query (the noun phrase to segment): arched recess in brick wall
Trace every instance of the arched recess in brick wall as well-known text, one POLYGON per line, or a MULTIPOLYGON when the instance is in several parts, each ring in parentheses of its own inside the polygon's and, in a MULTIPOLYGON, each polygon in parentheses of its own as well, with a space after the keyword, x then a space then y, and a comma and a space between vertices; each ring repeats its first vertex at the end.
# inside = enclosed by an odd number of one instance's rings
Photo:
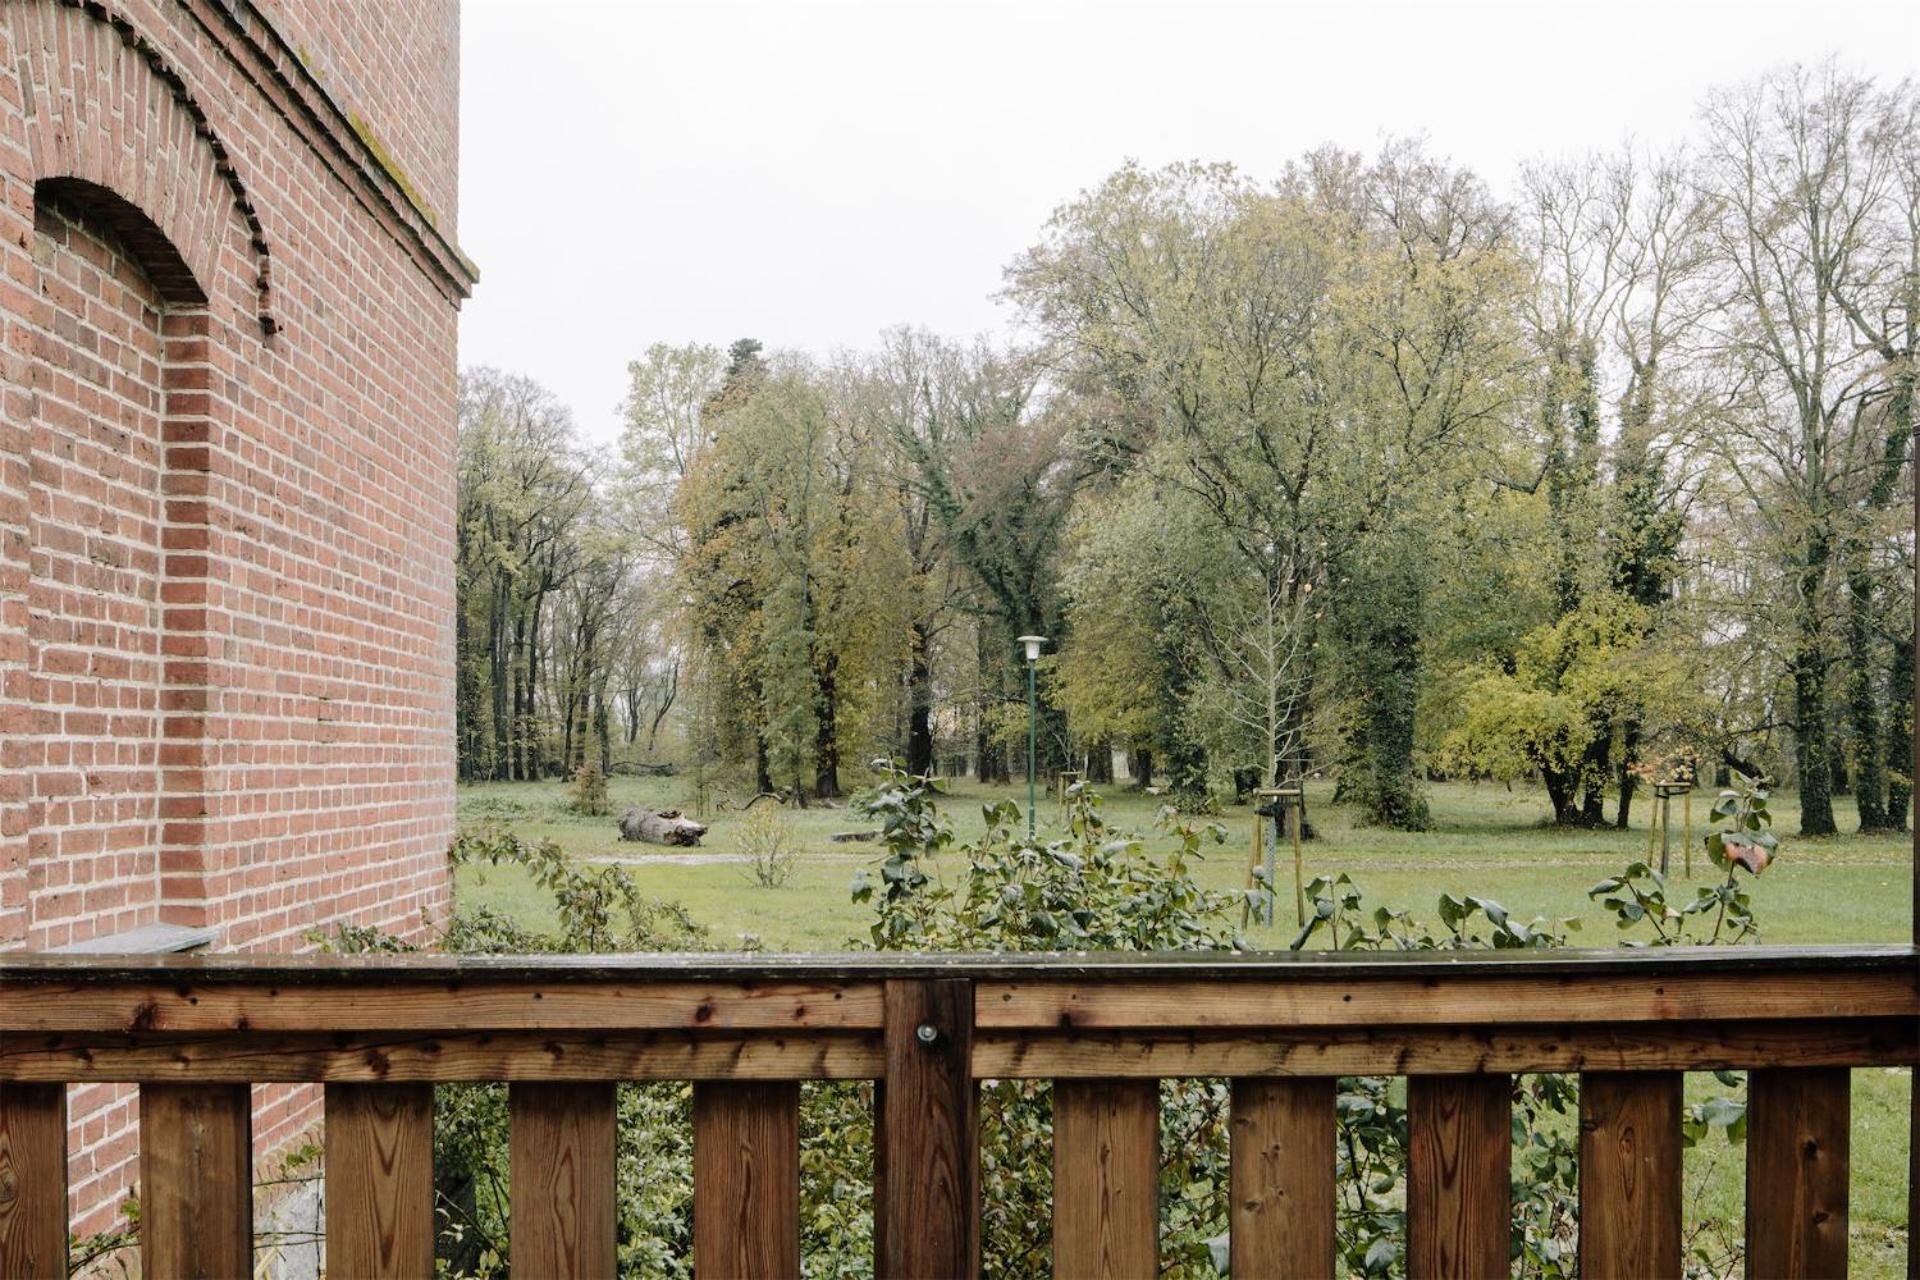
POLYGON ((158 47, 123 17, 77 0, 0 0, 0 33, 21 89, 24 128, 25 166, 33 181, 71 176, 117 194, 155 223, 197 280, 210 287, 231 281, 240 287, 232 303, 270 335, 279 327, 273 310, 270 247, 255 208, 231 155, 189 87, 158 47), (238 260, 221 263, 221 256, 238 249, 238 260))
POLYGON ((0 0, 0 60, 20 85, 19 110, 1 112, 0 161, 12 240, 32 258, 33 298, 6 308, 7 378, 24 396, 25 437, 0 438, 0 527, 17 511, 19 533, 0 548, 0 616, 22 624, 17 675, 0 693, 0 712, 29 726, 8 748, 25 788, 0 796, 0 944, 54 945, 150 923, 205 924, 214 887, 206 860, 217 783, 210 751, 220 686, 221 456, 231 411, 221 378, 270 333, 266 244, 243 187, 203 114, 161 56, 126 25, 95 11, 46 0, 0 0), (7 841, 25 841, 13 863, 26 882, 7 892, 7 841), (8 502, 8 475, 27 477, 22 502, 8 502), (4 451, 12 447, 26 465, 9 471, 4 451))
POLYGON ((169 690, 165 600, 167 560, 169 324, 177 314, 204 316, 205 293, 154 223, 112 191, 63 177, 35 184, 33 250, 37 304, 24 319, 30 339, 27 650, 35 731, 23 765, 34 783, 29 815, 31 940, 55 946, 157 922, 160 910, 164 740, 169 690))

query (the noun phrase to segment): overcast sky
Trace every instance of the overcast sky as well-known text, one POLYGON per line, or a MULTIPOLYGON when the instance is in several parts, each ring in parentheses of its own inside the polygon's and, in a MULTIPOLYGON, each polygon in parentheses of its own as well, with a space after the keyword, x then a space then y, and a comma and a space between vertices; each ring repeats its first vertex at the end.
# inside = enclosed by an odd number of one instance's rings
POLYGON ((591 439, 613 436, 628 362, 655 341, 726 343, 741 335, 821 353, 869 344, 883 327, 907 321, 957 336, 1009 332, 1011 317, 995 299, 1004 266, 1033 239, 1052 208, 1126 161, 1227 160, 1260 177, 1323 141, 1371 152, 1387 135, 1416 134, 1505 193, 1526 158, 1684 135, 1703 91, 1789 60, 1832 56, 1892 80, 1920 65, 1920 6, 1909 3, 1451 3, 1104 3, 896 0, 886 3, 464 0, 460 241, 483 275, 463 314, 461 360, 531 374, 566 401, 591 439))

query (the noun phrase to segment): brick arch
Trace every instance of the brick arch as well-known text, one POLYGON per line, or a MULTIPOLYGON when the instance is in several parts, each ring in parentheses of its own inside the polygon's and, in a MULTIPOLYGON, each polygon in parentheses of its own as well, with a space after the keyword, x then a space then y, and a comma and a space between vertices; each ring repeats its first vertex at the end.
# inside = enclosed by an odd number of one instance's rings
POLYGON ((184 81, 162 52, 121 16, 75 0, 0 0, 20 78, 30 177, 35 182, 81 181, 111 194, 145 220, 206 295, 218 291, 220 256, 236 215, 244 227, 258 322, 266 335, 279 329, 272 307, 270 249, 255 208, 225 146, 184 81))

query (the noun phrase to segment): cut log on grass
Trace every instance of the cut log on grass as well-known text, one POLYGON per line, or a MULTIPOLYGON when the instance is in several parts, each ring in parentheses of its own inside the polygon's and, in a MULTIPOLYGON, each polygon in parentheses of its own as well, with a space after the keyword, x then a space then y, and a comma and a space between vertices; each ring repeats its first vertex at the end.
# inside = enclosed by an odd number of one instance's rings
POLYGON ((858 842, 872 842, 878 840, 883 833, 877 830, 859 830, 833 833, 830 837, 831 842, 847 843, 858 842))
POLYGON ((679 811, 657 811, 633 806, 626 810, 619 823, 620 839, 674 846, 696 846, 709 829, 706 825, 683 817, 679 811))

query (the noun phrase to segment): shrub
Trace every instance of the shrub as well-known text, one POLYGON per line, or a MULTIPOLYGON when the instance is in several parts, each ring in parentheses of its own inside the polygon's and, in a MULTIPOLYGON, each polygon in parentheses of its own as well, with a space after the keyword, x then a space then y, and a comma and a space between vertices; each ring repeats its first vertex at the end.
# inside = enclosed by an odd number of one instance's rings
POLYGON ((596 817, 610 815, 612 808, 608 779, 595 763, 589 762, 581 765, 575 772, 572 784, 569 806, 576 814, 596 817))
MULTIPOLYGON (((1240 947, 1235 921, 1248 895, 1212 892, 1194 878, 1194 865, 1225 832, 1161 811, 1172 852, 1150 857, 1139 837, 1107 828, 1098 796, 1082 786, 1071 791, 1066 835, 1050 841, 1026 841, 1021 810, 1006 801, 986 809, 987 835, 978 845, 956 847, 927 782, 890 768, 858 808, 881 824, 885 850, 872 872, 855 875, 854 896, 875 908, 868 944, 885 950, 1202 950, 1240 947)), ((642 895, 621 867, 577 868, 550 842, 527 842, 496 826, 461 834, 453 858, 519 865, 555 899, 559 930, 539 935, 489 912, 461 912, 442 943, 457 951, 703 950, 708 936, 679 906, 642 895)), ((692 1188, 689 1087, 650 1083, 619 1088, 619 1251, 623 1275, 689 1276, 692 1188)), ((1051 1254, 1051 1088, 1043 1081, 983 1081, 980 1094, 983 1270, 995 1276, 1046 1276, 1051 1254)), ((809 1084, 802 1089, 802 1242, 809 1277, 871 1275, 873 1089, 870 1083, 809 1084)), ((1338 1236, 1343 1271, 1366 1276, 1403 1274, 1407 1112, 1399 1090, 1385 1077, 1343 1078, 1336 1089, 1338 1236)), ((481 1085, 437 1089, 435 1156, 441 1274, 475 1278, 505 1275, 507 1119, 504 1088, 481 1085)), ((1176 1080, 1162 1085, 1162 1275, 1198 1280, 1224 1268, 1229 1178, 1226 1082, 1176 1080)), ((1513 1197, 1516 1268, 1523 1276, 1571 1276, 1577 1255, 1577 1077, 1538 1074, 1515 1079, 1513 1197)), ((1354 950, 1544 949, 1564 945, 1577 920, 1521 919, 1487 897, 1441 895, 1436 929, 1398 908, 1372 907, 1348 875, 1319 876, 1307 887, 1313 916, 1292 945, 1354 950)), ((1659 875, 1638 863, 1592 889, 1633 945, 1669 945, 1757 933, 1739 873, 1765 863, 1745 848, 1775 849, 1757 838, 1766 824, 1764 793, 1750 788, 1721 797, 1725 827, 1711 851, 1729 879, 1683 907, 1667 906, 1659 875)), ((1690 1146, 1718 1128, 1736 1143, 1745 1135, 1740 1076, 1720 1074, 1729 1094, 1689 1108, 1683 1138, 1690 1146)), ((1690 1228, 1691 1273, 1737 1273, 1737 1235, 1712 1222, 1690 1228)), ((405 948, 368 931, 341 931, 334 945, 349 950, 405 948)))
POLYGON ((789 881, 797 867, 798 851, 793 843, 786 818, 777 803, 755 803, 749 807, 737 830, 737 842, 746 859, 747 875, 757 885, 764 888, 779 888, 789 881))

